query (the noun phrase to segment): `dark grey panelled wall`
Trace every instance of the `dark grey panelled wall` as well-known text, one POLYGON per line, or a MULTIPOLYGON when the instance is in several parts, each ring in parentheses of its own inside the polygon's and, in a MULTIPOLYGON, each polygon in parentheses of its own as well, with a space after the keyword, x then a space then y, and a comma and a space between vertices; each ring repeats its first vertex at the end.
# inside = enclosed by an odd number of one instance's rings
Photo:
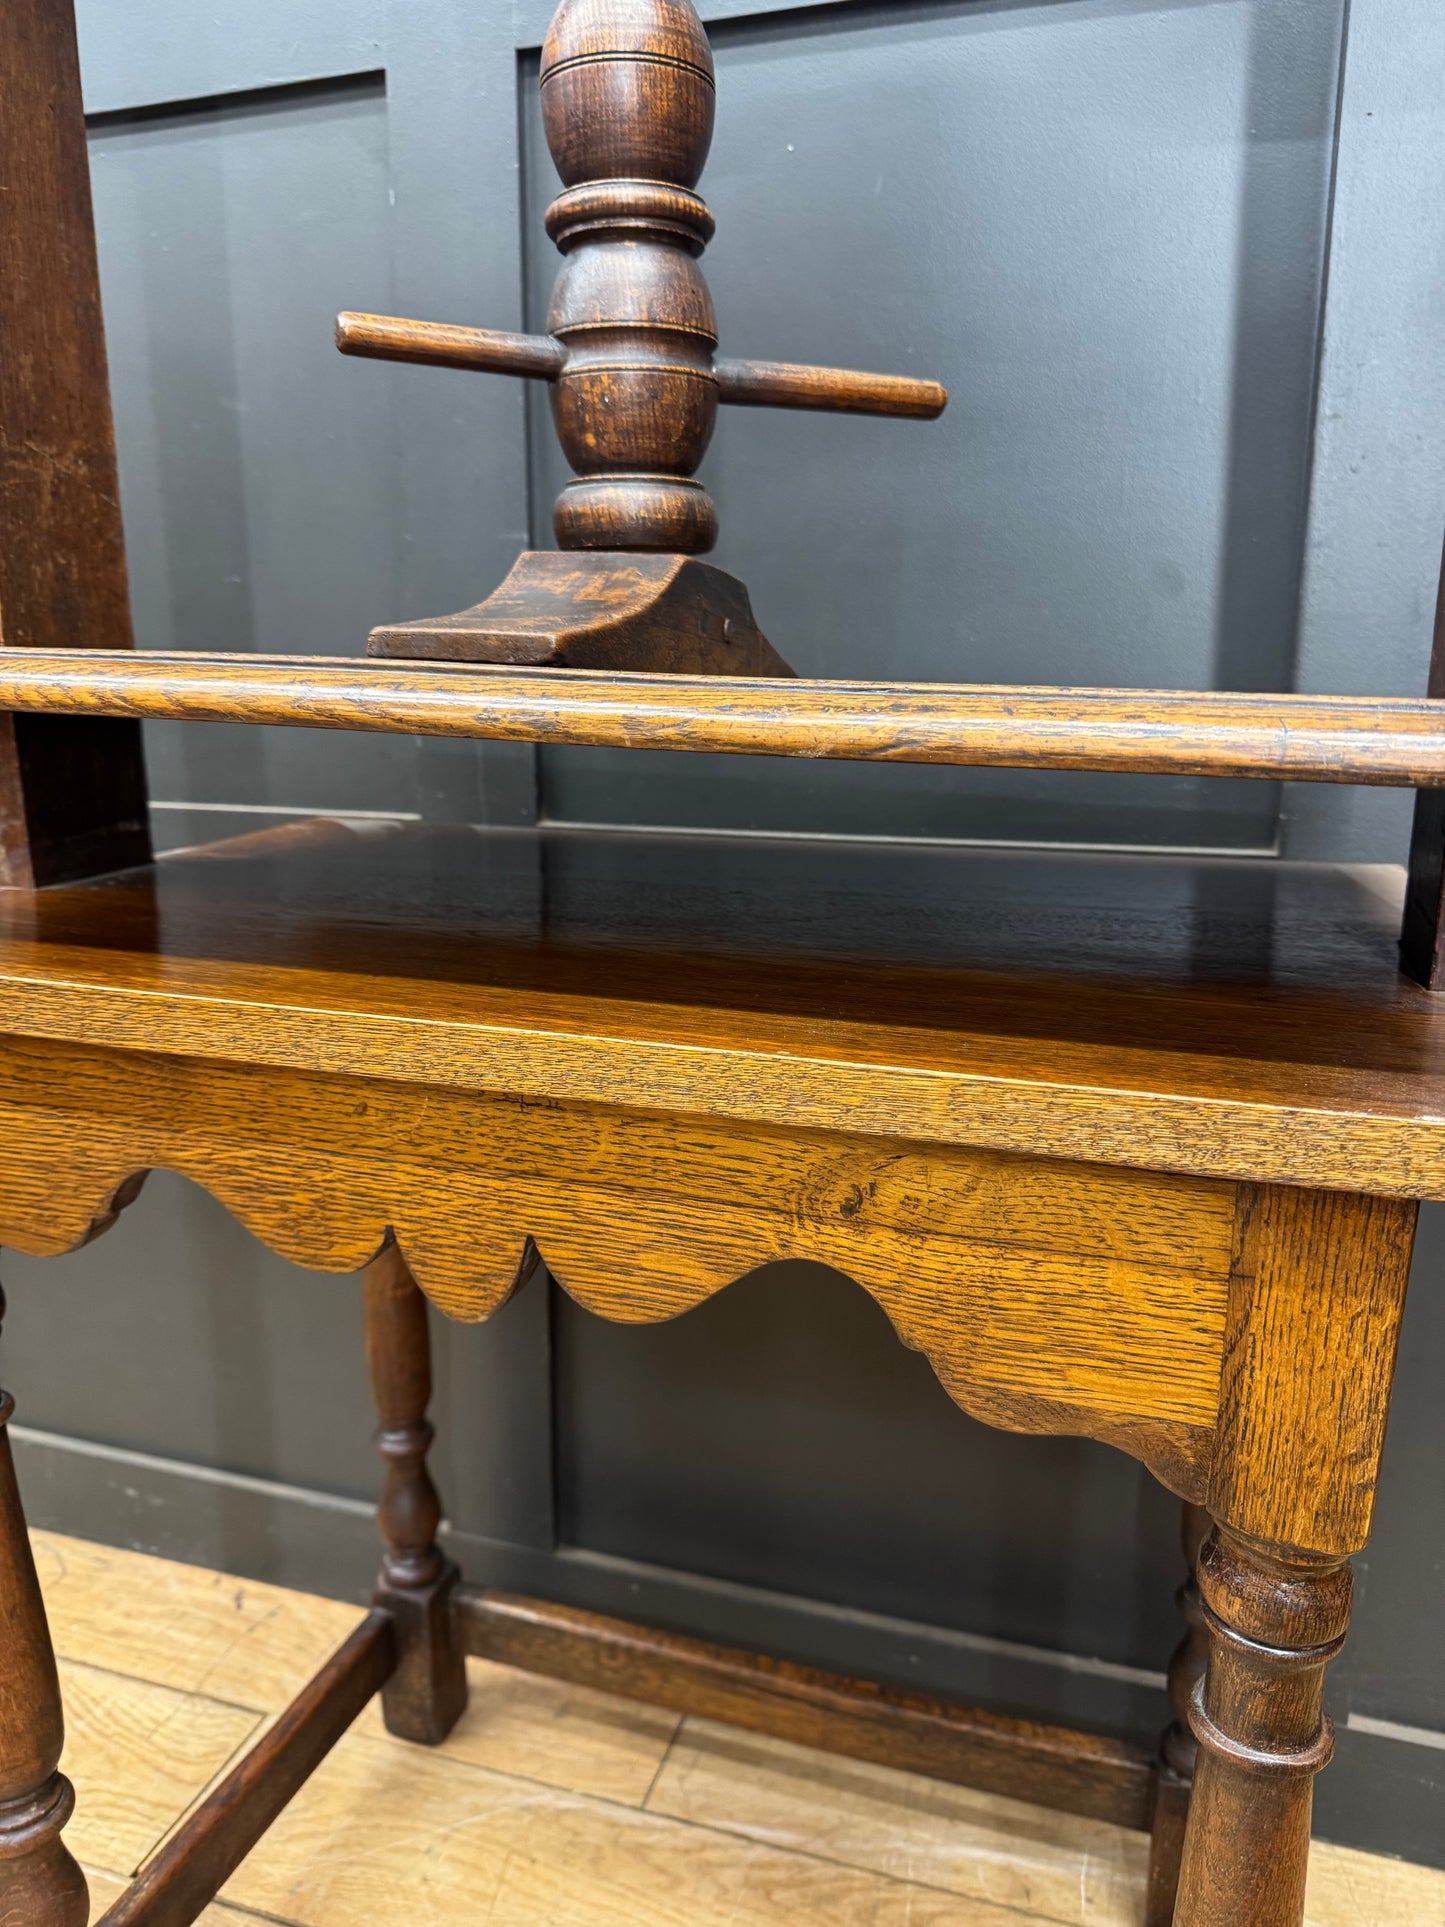
MULTIPOLYGON (((749 578, 764 627, 807 672, 1380 690, 1422 688, 1445 508, 1445 9, 1426 1, 1342 0, 934 0, 794 7, 710 4, 718 56, 721 123, 705 187, 720 224, 708 266, 730 350, 936 374, 955 397, 937 428, 738 411, 724 420, 707 469, 724 517, 719 559, 749 578)), ((462 606, 497 581, 557 486, 551 439, 517 383, 340 361, 330 318, 343 305, 513 326, 538 319, 555 259, 539 230, 551 182, 530 91, 548 0, 273 0, 199 11, 187 0, 81 0, 82 48, 137 628, 143 643, 351 651, 372 621, 462 606)), ((472 1572, 803 1656, 1125 1731, 1154 1729, 1173 1621, 1175 1507, 1132 1462, 1079 1442, 1012 1439, 963 1419, 865 1296, 829 1272, 798 1265, 758 1274, 670 1327, 604 1327, 535 1283, 488 1327, 438 1329, 438 1468, 458 1549, 472 1572)), ((26 1491, 37 1520, 318 1588, 359 1594, 370 1579, 372 1470, 355 1285, 282 1265, 200 1192, 164 1175, 97 1247, 47 1264, 9 1257, 4 1376, 22 1403, 26 1491)), ((949 838, 1238 849, 1398 864, 1408 821, 1399 799, 1360 792, 784 765, 176 727, 149 737, 158 838, 167 847, 304 811, 901 837, 899 863, 947 863, 949 838)), ((1439 1393, 1445 1212, 1425 1213, 1376 1542, 1361 1563, 1357 1626, 1334 1683, 1341 1761, 1320 1785, 1320 1827, 1335 1837, 1445 1862, 1445 1425, 1439 1393)))

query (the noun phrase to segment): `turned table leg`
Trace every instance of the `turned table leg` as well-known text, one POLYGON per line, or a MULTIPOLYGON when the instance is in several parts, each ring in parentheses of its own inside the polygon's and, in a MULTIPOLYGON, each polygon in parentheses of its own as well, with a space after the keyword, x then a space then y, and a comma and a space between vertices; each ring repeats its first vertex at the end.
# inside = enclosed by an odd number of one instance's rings
POLYGON ((85 1927, 89 1912, 86 1880, 60 1838, 75 1803, 71 1784, 57 1769, 63 1741, 63 1719, 56 1667, 18 1489, 6 1427, 14 1401, 0 1390, 0 1927, 85 1927))
POLYGON ((395 1243, 389 1240, 365 1273, 365 1336, 370 1383, 380 1422, 376 1444, 386 1467, 377 1516, 385 1553, 374 1600, 395 1619, 401 1660, 382 1694, 386 1728, 401 1737, 431 1745, 444 1739, 465 1707, 467 1695, 464 1654, 455 1634, 451 1603, 458 1572, 435 1543, 441 1507, 425 1463, 433 1432, 425 1415, 431 1392, 430 1357, 426 1302, 395 1243))
POLYGON ((1197 1573, 1199 1555, 1211 1523, 1207 1509, 1188 1503, 1183 1505, 1181 1538, 1188 1577, 1176 1596, 1187 1629, 1169 1664, 1168 1686, 1173 1718, 1162 1737, 1156 1784, 1156 1804, 1152 1830, 1146 1908, 1146 1927, 1172 1927, 1197 1748, 1189 1722, 1192 1697, 1206 1670, 1208 1643, 1197 1573))
POLYGON ((1298 1927, 1304 1916, 1314 1774, 1332 1757, 1334 1732, 1322 1709, 1324 1670, 1343 1644, 1350 1614, 1351 1570, 1347 1561, 1273 1551, 1216 1526, 1200 1556, 1199 1579, 1209 1646, 1207 1674, 1195 1691, 1190 1717, 1199 1752, 1187 1824, 1175 1920, 1178 1927, 1298 1927))

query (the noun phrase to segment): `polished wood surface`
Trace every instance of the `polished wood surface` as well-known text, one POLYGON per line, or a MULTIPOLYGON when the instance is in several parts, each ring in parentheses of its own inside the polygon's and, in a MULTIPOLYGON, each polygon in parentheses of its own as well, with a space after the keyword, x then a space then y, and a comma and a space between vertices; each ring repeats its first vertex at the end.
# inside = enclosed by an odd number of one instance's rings
MULTIPOLYGON (((1392 943, 1398 876, 1255 861, 1097 858, 750 841, 321 824, 263 832, 109 880, 0 903, 0 1125, 9 1149, 0 1242, 54 1252, 102 1231, 157 1165, 196 1178, 288 1258, 333 1271, 366 1265, 372 1372, 391 1475, 383 1499, 383 1606, 412 1678, 388 1716, 413 1737, 438 1741, 461 1711, 456 1641, 469 1616, 433 1546, 437 1504, 425 1474, 425 1294, 453 1317, 485 1317, 541 1262, 581 1304, 622 1323, 673 1317, 769 1259, 817 1258, 862 1284, 966 1411, 1018 1431, 1077 1432, 1132 1451, 1184 1498, 1208 1503, 1227 1587, 1202 1584, 1209 1673, 1188 1714, 1202 1759, 1181 1845, 1179 1927, 1216 1927, 1230 1894, 1244 1894, 1268 1927, 1299 1927, 1309 1827, 1308 1777, 1329 1757, 1317 1711, 1328 1640, 1310 1642, 1310 1597, 1338 1602, 1369 1528, 1417 1196, 1445 1192, 1438 1004, 1400 974, 1392 943)), ((655 1695, 735 1696, 751 1721, 876 1755, 889 1725, 910 1764, 937 1754, 960 1777, 998 1759, 1016 1790, 1116 1814, 1107 1765, 1089 1745, 768 1668, 749 1690, 733 1658, 515 1603, 504 1612, 513 1658, 532 1642, 557 1671, 599 1666, 655 1695)), ((1161 1880, 1179 1842, 1162 1807, 1161 1880)))
POLYGON ((26 1037, 478 1092, 694 1115, 796 1133, 833 1132, 1212 1177, 1416 1197, 1445 1195, 1445 1033, 1433 998, 1399 975, 1389 876, 1248 860, 1080 857, 756 841, 398 828, 360 834, 337 824, 244 840, 97 885, 0 900, 0 1021, 21 1056, 26 1037))
POLYGON ((376 1515, 384 1553, 374 1603, 390 1616, 397 1660, 381 1692, 388 1730, 417 1743, 435 1745, 445 1738, 465 1707, 467 1693, 463 1655, 454 1627, 452 1603, 458 1572, 436 1544, 442 1509, 425 1461, 434 1434, 426 1413, 432 1392, 427 1304, 390 1232, 367 1269, 363 1285, 363 1318, 368 1375, 379 1422, 376 1444, 386 1470, 376 1515))
POLYGON ((1350 1566, 1335 1559, 1282 1556, 1215 1528, 1200 1555, 1199 1580, 1210 1647, 1208 1671, 1195 1690, 1189 1713, 1199 1752, 1184 1847, 1175 1917, 1189 1927, 1297 1927, 1304 1917, 1314 1774, 1330 1761, 1334 1730, 1322 1710, 1324 1670, 1343 1644, 1352 1600, 1350 1566))
MULTIPOLYGON (((543 125, 564 190, 546 212, 547 231, 565 257, 550 302, 545 336, 520 335, 348 312, 337 318, 337 346, 349 354, 509 373, 549 382, 555 426, 574 476, 554 506, 554 529, 560 548, 695 554, 711 550, 717 537, 717 508, 695 474, 711 439, 719 402, 928 419, 941 414, 948 396, 937 382, 749 360, 714 361, 719 330, 699 259, 715 228, 697 188, 710 146, 717 103, 709 39, 690 0, 562 0, 547 32, 539 70, 543 125)), ((640 645, 627 667, 659 668, 640 645)))
MULTIPOLYGON (((337 316, 335 337, 340 352, 359 357, 516 375, 554 382, 563 374, 570 356, 557 336, 524 334, 347 311, 337 316)), ((947 392, 938 382, 823 367, 715 356, 711 369, 721 403, 935 420, 947 406, 947 392)))
POLYGON ((73 1784, 59 1769, 64 1735, 59 1679, 19 1494, 8 1431, 15 1401, 0 1389, 0 1887, 0 1919, 9 1927, 84 1927, 88 1917, 87 1883, 61 1834, 74 1808, 73 1784))
POLYGON ((662 1632, 653 1632, 600 1615, 498 1592, 466 1591, 458 1603, 467 1649, 478 1656, 801 1744, 1001 1795, 1038 1801, 1064 1811, 1147 1832, 1154 1805, 1153 1773, 1147 1753, 1120 1741, 972 1709, 662 1632))
POLYGON ((1425 699, 1246 695, 936 684, 841 683, 556 670, 524 675, 484 665, 417 667, 359 659, 150 652, 117 658, 101 651, 0 652, 0 704, 19 712, 263 723, 561 745, 757 754, 857 761, 1270 778, 1406 787, 1445 784, 1445 720, 1440 706, 1425 699))
MULTIPOLYGON (((0 639, 7 649, 127 649, 132 639, 74 24, 70 6, 45 0, 7 0, 0 40, 0 482, 0 639)), ((146 860, 150 852, 140 734, 134 723, 0 714, 0 886, 48 884, 146 860)))

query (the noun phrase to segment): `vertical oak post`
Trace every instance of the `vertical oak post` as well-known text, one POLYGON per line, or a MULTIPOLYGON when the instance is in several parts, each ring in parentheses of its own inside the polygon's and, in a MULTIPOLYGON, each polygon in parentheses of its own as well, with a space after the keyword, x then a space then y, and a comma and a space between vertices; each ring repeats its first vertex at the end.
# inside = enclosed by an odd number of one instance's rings
POLYGON ((1172 1927, 1197 1749, 1190 1723, 1190 1710, 1196 1688, 1205 1675, 1209 1647, 1198 1581, 1198 1560, 1212 1521, 1203 1507, 1186 1503, 1182 1509, 1181 1541, 1188 1575, 1176 1598, 1187 1631, 1172 1656, 1168 1673, 1168 1688, 1173 1717, 1162 1738, 1156 1781, 1156 1807, 1152 1826, 1145 1927, 1172 1927))
POLYGON ((466 1705, 465 1657, 453 1626, 452 1595, 459 1573, 435 1543, 441 1507, 425 1461, 434 1432, 425 1415, 431 1392, 430 1353, 426 1302, 395 1242, 390 1239, 366 1270, 364 1285, 365 1342, 371 1387, 380 1422, 376 1443, 386 1467, 377 1516, 385 1554, 374 1599, 396 1622, 400 1663, 382 1693, 386 1727, 401 1737, 430 1745, 443 1740, 466 1705))
POLYGON ((1187 1825, 1175 1921, 1183 1927, 1299 1927, 1304 1918, 1314 1775, 1332 1758, 1334 1729, 1322 1709, 1324 1670, 1343 1644, 1350 1613, 1351 1571, 1346 1561, 1283 1554, 1216 1527, 1201 1555, 1199 1577, 1209 1642, 1208 1675, 1196 1686, 1189 1719, 1200 1750, 1187 1825))
MULTIPOLYGON (((0 344, 0 644, 6 647, 126 648, 132 638, 74 23, 69 0, 5 0, 0 52, 0 344)), ((146 862, 150 854, 140 725, 123 719, 0 714, 0 885, 34 888, 146 862)))
POLYGON ((1216 1524, 1199 1556, 1199 1587, 1209 1645, 1206 1677, 1195 1687, 1189 1719, 1198 1750, 1173 1927, 1303 1927, 1314 1775, 1330 1759, 1334 1736, 1321 1707, 1325 1668, 1342 1645, 1350 1614, 1350 1559, 1368 1540, 1413 1241, 1416 1207, 1412 1201, 1246 1184, 1237 1193, 1220 1406, 1207 1506, 1216 1524))
POLYGON ((85 1927, 89 1912, 86 1881, 60 1836, 74 1806, 73 1788, 57 1769, 63 1742, 63 1720, 58 1677, 6 1431, 14 1400, 0 1390, 0 1927, 85 1927))

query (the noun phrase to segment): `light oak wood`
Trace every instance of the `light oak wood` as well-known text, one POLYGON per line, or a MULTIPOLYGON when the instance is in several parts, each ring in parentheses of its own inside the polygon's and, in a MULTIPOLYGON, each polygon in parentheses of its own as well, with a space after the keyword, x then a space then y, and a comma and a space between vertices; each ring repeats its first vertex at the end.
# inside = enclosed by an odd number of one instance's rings
MULTIPOLYGON (((40 1530, 30 1537, 54 1641, 62 1661, 93 1655, 109 1671, 267 1715, 280 1712, 364 1615, 360 1607, 40 1530)), ((520 1672, 479 1659, 468 1659, 469 1704, 448 1742, 448 1756, 495 1771, 624 1804, 640 1806, 680 1723, 679 1716, 629 1699, 520 1672)), ((379 1738, 383 1731, 379 1701, 372 1701, 353 1729, 379 1738)))
POLYGON ((50 1532, 33 1530, 30 1535, 55 1649, 62 1660, 93 1661, 111 1671, 260 1713, 277 1712, 290 1700, 363 1617, 361 1608, 135 1552, 126 1552, 50 1532), (145 1611, 137 1611, 135 1595, 144 1598, 145 1611), (165 1638, 156 1638, 156 1625, 164 1626, 165 1638))
POLYGON ((1413 1242, 1416 1209, 1406 1201, 1246 1186, 1242 1193, 1238 1246, 1232 1270, 1230 1312, 1215 1463, 1208 1504, 1216 1520, 1277 1547, 1341 1556, 1360 1550, 1368 1540, 1413 1242))
POLYGON ((163 1165, 201 1182, 282 1255, 325 1270, 349 1271, 370 1260, 391 1230, 415 1278, 449 1316, 475 1320, 498 1308, 540 1257, 578 1303, 624 1323, 673 1317, 766 1261, 796 1256, 834 1264, 876 1297, 905 1343, 924 1352, 953 1398, 977 1416, 1021 1430, 1084 1431, 1138 1453, 1174 1488, 1200 1496, 1217 1403, 1226 1309, 1232 1188, 935 1147, 931 1150, 556 1104, 537 1107, 505 1099, 439 1097, 421 1141, 409 1090, 293 1072, 274 1078, 264 1112, 246 1103, 246 1074, 223 1066, 66 1046, 0 1050, 0 1120, 13 1151, 0 1206, 0 1241, 39 1253, 71 1248, 91 1233, 132 1173, 163 1165))
POLYGON ((802 1927, 1019 1927, 1015 1911, 990 1905, 967 1909, 955 1896, 652 1815, 575 1796, 560 1799, 414 1749, 405 1759, 390 1745, 353 1738, 343 1743, 227 1889, 226 1899, 312 1927, 347 1927, 394 1913, 411 1927, 448 1927, 481 1914, 497 1927, 639 1927, 802 1927))
POLYGON ((77 1809, 64 1834, 71 1851, 81 1861, 128 1877, 163 1839, 176 1819, 260 1732, 263 1722, 254 1711, 204 1695, 187 1693, 99 1666, 68 1660, 60 1664, 67 1723, 65 1769, 77 1787, 77 1809))
POLYGON ((732 679, 576 670, 519 673, 484 665, 408 666, 371 659, 155 652, 113 658, 107 650, 38 650, 0 658, 0 707, 21 713, 230 721, 536 743, 737 753, 864 761, 1266 778, 1407 787, 1445 785, 1445 717, 1426 699, 1233 694, 1070 688, 732 679))
POLYGON ((104 1916, 105 1927, 188 1927, 216 1896, 227 1877, 247 1855, 395 1668, 398 1642, 394 1623, 388 1614, 373 1609, 294 1699, 226 1770, 142 1866, 133 1884, 104 1916))
POLYGON ((954 1787, 893 1769, 825 1756, 783 1741, 748 1735, 713 1722, 687 1719, 648 1800, 649 1811, 745 1838, 765 1838, 786 1849, 847 1866, 1078 1927, 1115 1919, 1134 1925, 1147 1848, 1143 1835, 1108 1823, 1062 1814, 983 1791, 954 1787))

